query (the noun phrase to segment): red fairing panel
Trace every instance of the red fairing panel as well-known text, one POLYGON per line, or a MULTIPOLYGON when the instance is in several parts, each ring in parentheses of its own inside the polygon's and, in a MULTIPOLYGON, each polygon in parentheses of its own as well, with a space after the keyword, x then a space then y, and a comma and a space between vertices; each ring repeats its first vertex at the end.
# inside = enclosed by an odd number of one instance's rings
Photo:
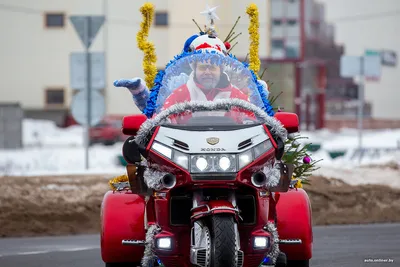
POLYGON ((145 240, 144 218, 145 202, 141 196, 127 192, 114 192, 110 191, 105 194, 103 199, 101 211, 101 252, 103 261, 107 263, 118 262, 140 262, 143 256, 144 247, 136 246, 122 246, 122 240, 124 239, 145 240))
POLYGON ((279 199, 277 205, 277 212, 278 224, 277 226, 280 239, 301 239, 303 244, 280 244, 280 249, 285 252, 289 260, 307 260, 312 258, 312 243, 313 239, 312 228, 311 207, 308 195, 303 189, 291 189, 285 193, 279 193, 279 199))

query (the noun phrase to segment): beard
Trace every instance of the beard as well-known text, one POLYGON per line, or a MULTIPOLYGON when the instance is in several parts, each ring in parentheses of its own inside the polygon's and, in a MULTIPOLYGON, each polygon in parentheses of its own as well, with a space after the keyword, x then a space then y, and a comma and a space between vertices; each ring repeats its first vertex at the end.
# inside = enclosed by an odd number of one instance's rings
POLYGON ((205 75, 200 77, 199 77, 197 82, 203 86, 205 90, 206 89, 212 89, 216 88, 217 85, 219 81, 219 77, 215 77, 212 75, 205 75))

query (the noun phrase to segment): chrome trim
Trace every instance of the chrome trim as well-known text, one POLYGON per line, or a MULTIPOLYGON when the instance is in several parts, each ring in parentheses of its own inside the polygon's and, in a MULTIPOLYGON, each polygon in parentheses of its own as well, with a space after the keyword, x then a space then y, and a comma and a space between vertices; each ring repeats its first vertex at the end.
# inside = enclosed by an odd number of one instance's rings
POLYGON ((302 240, 300 239, 280 239, 279 242, 279 244, 302 244, 302 240))
POLYGON ((122 240, 122 245, 135 246, 145 246, 147 244, 145 240, 122 240))

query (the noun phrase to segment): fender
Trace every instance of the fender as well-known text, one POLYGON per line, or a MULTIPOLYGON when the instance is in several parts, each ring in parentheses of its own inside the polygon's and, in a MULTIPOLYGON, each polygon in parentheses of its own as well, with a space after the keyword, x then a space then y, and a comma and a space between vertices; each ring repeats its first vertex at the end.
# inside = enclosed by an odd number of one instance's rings
POLYGON ((280 244, 280 249, 286 253, 288 260, 309 260, 312 256, 312 244, 313 240, 312 225, 312 218, 311 205, 307 193, 302 189, 291 189, 285 193, 281 193, 277 205, 277 220, 278 218, 277 226, 280 239, 301 239, 303 244, 280 244))
POLYGON ((108 191, 104 196, 101 208, 101 253, 103 261, 107 263, 120 262, 140 262, 143 256, 144 251, 144 247, 138 246, 122 246, 122 239, 145 240, 144 218, 145 210, 145 203, 144 198, 136 194, 129 192, 116 192, 108 191))
POLYGON ((231 202, 224 200, 212 200, 210 201, 209 201, 205 204, 200 205, 197 207, 192 209, 192 214, 191 218, 193 222, 194 221, 207 216, 215 214, 222 214, 222 213, 234 215, 237 220, 238 210, 234 208, 231 202))

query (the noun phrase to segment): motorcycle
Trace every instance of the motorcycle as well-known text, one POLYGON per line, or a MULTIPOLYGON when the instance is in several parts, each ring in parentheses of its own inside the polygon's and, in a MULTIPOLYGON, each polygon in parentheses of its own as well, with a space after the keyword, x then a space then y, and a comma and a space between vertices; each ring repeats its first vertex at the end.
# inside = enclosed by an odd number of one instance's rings
POLYGON ((173 66, 166 69, 157 98, 154 117, 148 118, 144 114, 124 116, 122 132, 130 137, 124 142, 123 155, 128 163, 127 170, 128 181, 115 184, 116 190, 110 190, 105 194, 101 209, 101 255, 107 267, 123 266, 173 266, 230 267, 283 266, 308 266, 312 255, 312 228, 310 203, 306 191, 290 186, 294 166, 282 161, 287 135, 298 131, 299 123, 296 113, 278 112, 271 118, 263 109, 263 100, 256 81, 248 69, 242 67, 242 63, 234 58, 213 62, 221 68, 221 75, 235 83, 223 70, 228 66, 235 71, 235 80, 246 81, 246 91, 250 100, 221 98, 210 101, 185 101, 163 108, 173 94, 180 94, 188 80, 182 81, 177 85, 174 79, 184 73, 190 78, 190 66, 204 60, 199 56, 193 55, 176 61, 173 66))

